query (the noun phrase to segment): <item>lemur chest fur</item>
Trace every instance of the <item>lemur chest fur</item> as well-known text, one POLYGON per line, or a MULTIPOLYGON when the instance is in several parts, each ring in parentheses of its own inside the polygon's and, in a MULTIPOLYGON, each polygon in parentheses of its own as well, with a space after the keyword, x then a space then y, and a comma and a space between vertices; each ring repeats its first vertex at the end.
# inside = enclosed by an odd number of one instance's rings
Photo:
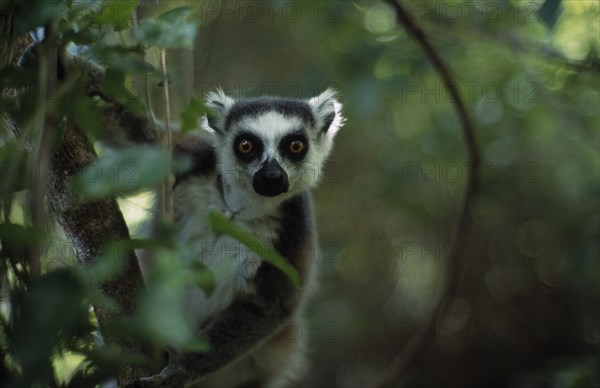
POLYGON ((174 191, 175 212, 178 225, 178 239, 183 249, 183 257, 188 263, 199 262, 207 266, 215 276, 216 288, 209 297, 200 287, 191 287, 187 290, 185 300, 187 309, 193 319, 201 326, 214 316, 229 306, 237 296, 253 294, 254 290, 252 280, 263 261, 253 251, 230 236, 214 233, 207 222, 207 214, 211 211, 218 211, 233 219, 242 228, 252 231, 254 235, 269 247, 273 247, 278 232, 279 222, 276 209, 259 217, 251 213, 253 209, 233 209, 228 205, 218 179, 214 177, 195 177, 188 180, 174 191))

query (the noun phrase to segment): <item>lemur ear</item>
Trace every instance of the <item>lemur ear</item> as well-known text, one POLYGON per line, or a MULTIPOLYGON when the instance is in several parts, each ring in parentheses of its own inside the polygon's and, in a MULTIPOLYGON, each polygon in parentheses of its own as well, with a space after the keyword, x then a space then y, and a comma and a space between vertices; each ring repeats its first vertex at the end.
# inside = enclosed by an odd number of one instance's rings
POLYGON ((316 121, 315 126, 321 133, 325 134, 329 137, 333 137, 343 125, 345 120, 342 114, 342 105, 337 98, 338 94, 335 89, 329 88, 319 95, 310 99, 308 102, 313 112, 316 121))
POLYGON ((214 91, 207 94, 205 98, 206 100, 206 106, 210 109, 203 121, 203 128, 208 131, 211 132, 223 133, 225 118, 229 110, 233 105, 235 101, 231 97, 227 96, 221 88, 219 88, 214 91))

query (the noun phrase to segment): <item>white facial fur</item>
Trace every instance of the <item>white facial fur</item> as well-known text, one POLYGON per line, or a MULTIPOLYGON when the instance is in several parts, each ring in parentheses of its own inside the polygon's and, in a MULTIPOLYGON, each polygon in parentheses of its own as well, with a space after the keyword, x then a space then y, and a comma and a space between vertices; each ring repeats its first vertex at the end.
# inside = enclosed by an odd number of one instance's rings
POLYGON ((224 128, 228 115, 236 101, 227 96, 220 89, 207 95, 207 104, 214 112, 210 120, 205 120, 204 128, 215 134, 218 168, 223 180, 225 200, 231 211, 250 218, 262 214, 267 214, 284 200, 304 190, 314 187, 318 182, 325 162, 331 150, 334 136, 343 124, 344 120, 341 111, 341 105, 337 100, 335 90, 329 89, 317 96, 305 101, 311 112, 314 119, 314 126, 296 115, 284 114, 276 110, 267 110, 252 114, 244 115, 228 127, 224 128), (272 197, 265 197, 255 192, 252 185, 254 175, 266 161, 274 158, 287 174, 289 185, 288 192, 272 197), (262 141, 264 148, 260 157, 250 162, 243 162, 235 155, 233 141, 242 131, 254 134, 262 141), (280 142, 283 137, 299 130, 306 136, 308 143, 308 150, 302 161, 292 161, 282 155, 280 149, 280 142))

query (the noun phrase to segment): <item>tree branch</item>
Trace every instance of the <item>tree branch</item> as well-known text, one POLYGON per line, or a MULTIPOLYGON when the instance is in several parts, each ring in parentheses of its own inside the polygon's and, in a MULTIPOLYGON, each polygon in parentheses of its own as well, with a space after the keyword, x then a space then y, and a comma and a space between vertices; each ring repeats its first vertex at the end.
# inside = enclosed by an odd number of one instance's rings
POLYGON ((427 335, 432 332, 436 323, 442 319, 453 297, 456 293, 464 266, 461 260, 460 251, 460 246, 464 241, 469 225, 468 215, 470 206, 477 184, 477 176, 480 158, 473 125, 455 82, 448 68, 439 54, 429 41, 422 29, 405 9, 400 0, 386 0, 394 9, 398 22, 404 27, 406 31, 421 47, 439 75, 450 94, 462 126, 462 132, 467 152, 469 173, 467 177, 460 210, 452 239, 451 249, 446 260, 444 289, 439 300, 424 321, 424 328, 417 331, 401 351, 397 354, 376 387, 387 387, 393 384, 406 371, 413 365, 418 356, 425 351, 425 340, 427 335))
MULTIPOLYGON (((97 158, 94 148, 86 134, 72 119, 68 119, 61 144, 54 151, 50 150, 47 164, 40 171, 49 174, 42 179, 47 180, 47 197, 50 205, 66 235, 71 242, 78 258, 84 265, 94 264, 109 243, 130 238, 128 229, 122 214, 115 200, 109 199, 91 202, 82 202, 73 191, 69 183, 72 178, 97 158)), ((100 290, 103 295, 113 301, 118 307, 118 311, 106 309, 100 306, 95 306, 95 311, 101 330, 107 327, 118 318, 129 317, 135 313, 136 296, 143 290, 143 280, 135 252, 131 250, 126 253, 122 272, 113 279, 100 284, 100 290)), ((150 141, 146 131, 152 125, 147 118, 135 115, 119 104, 111 102, 110 106, 103 110, 103 124, 109 132, 125 133, 128 140, 141 141, 150 141)), ((109 100, 101 92, 99 86, 103 76, 102 71, 95 66, 80 59, 75 59, 69 66, 85 73, 90 79, 85 92, 90 96, 97 96, 109 100)), ((152 360, 152 352, 150 347, 130 338, 117 337, 109 331, 102 331, 106 342, 118 344, 127 350, 143 355, 152 360)), ((118 380, 120 384, 154 373, 157 366, 147 365, 128 365, 119 373, 118 380)), ((8 126, 16 136, 23 136, 22 131, 10 117, 4 117, 8 126)), ((23 52, 14 52, 19 58, 23 52)))
POLYGON ((108 103, 108 106, 102 110, 103 132, 100 139, 109 145, 117 147, 129 144, 133 144, 154 143, 160 140, 156 139, 155 128, 157 124, 152 119, 145 115, 139 115, 132 112, 123 104, 108 97, 102 90, 100 86, 104 77, 104 73, 102 69, 96 65, 79 57, 69 56, 62 60, 67 72, 79 72, 84 74, 88 78, 85 87, 85 94, 90 97, 97 97, 108 103))
MULTIPOLYGON (((166 49, 160 49, 160 65, 163 76, 163 93, 165 109, 165 133, 162 140, 163 147, 167 152, 169 156, 169 161, 172 157, 172 145, 173 141, 172 137, 170 111, 169 82, 167 74, 166 57, 166 49)), ((165 217, 172 221, 173 217, 172 188, 173 184, 170 174, 161 183, 160 191, 158 196, 160 205, 160 216, 161 218, 165 217)))
MULTIPOLYGON (((48 200, 59 223, 74 247, 78 259, 85 265, 94 264, 109 242, 129 239, 129 230, 115 200, 111 199, 92 202, 78 202, 68 183, 73 177, 97 158, 93 147, 83 130, 69 119, 61 146, 53 155, 49 180, 48 200)), ((103 295, 114 301, 120 310, 116 312, 95 305, 95 312, 101 329, 120 317, 132 316, 136 310, 136 297, 143 288, 143 280, 135 253, 131 250, 126 253, 122 272, 112 280, 102 283, 99 288, 103 295)), ((108 331, 103 331, 104 340, 109 343, 116 343, 128 350, 151 358, 151 348, 129 338, 116 338, 108 331)), ((129 365, 118 375, 120 383, 148 374, 152 370, 146 365, 129 365)))
MULTIPOLYGON (((55 39, 55 21, 49 21, 44 28, 44 41, 37 46, 39 62, 38 69, 39 86, 36 116, 36 124, 38 135, 35 146, 34 158, 35 171, 41 171, 49 164, 52 144, 55 134, 56 119, 52 111, 48 111, 47 101, 56 94, 57 80, 57 49, 55 39)), ((30 214, 33 228, 42 231, 47 231, 47 219, 44 207, 44 196, 47 190, 47 181, 45 175, 33 175, 30 185, 30 214)), ((28 262, 31 276, 36 277, 41 276, 40 249, 36 249, 34 254, 30 255, 28 262)))

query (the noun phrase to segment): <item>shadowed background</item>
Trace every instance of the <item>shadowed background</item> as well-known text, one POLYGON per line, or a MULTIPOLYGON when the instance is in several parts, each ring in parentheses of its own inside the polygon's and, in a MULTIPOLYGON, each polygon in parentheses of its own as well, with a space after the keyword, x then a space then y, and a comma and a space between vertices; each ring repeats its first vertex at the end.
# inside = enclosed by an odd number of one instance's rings
MULTIPOLYGON (((192 49, 172 49, 167 52, 173 118, 177 118, 194 96, 199 98, 219 86, 235 99, 268 94, 307 99, 332 86, 339 90, 347 122, 337 136, 332 158, 323 166, 323 180, 314 194, 321 245, 315 257, 320 266, 320 288, 309 306, 310 324, 296 334, 308 339, 311 365, 297 387, 362 387, 375 385, 410 338, 419 333, 425 339, 409 371, 401 374, 398 387, 600 387, 599 361, 600 331, 600 226, 599 93, 600 3, 586 0, 488 1, 435 0, 402 2, 446 63, 472 119, 481 156, 479 182, 467 216, 470 224, 464 243, 458 247, 461 265, 458 286, 442 319, 430 328, 423 322, 441 298, 455 227, 469 169, 461 128, 452 98, 421 48, 396 21, 393 9, 387 3, 364 1, 227 1, 142 1, 140 19, 180 6, 194 6, 193 19, 200 26, 192 49)), ((150 205, 148 192, 118 200, 134 236, 140 236, 150 205)), ((155 81, 149 90, 156 116, 163 119, 162 87, 155 81)), ((81 359, 56 362, 64 379, 81 359)), ((144 82, 133 73, 130 87, 143 96, 144 82)), ((105 36, 107 42, 131 42, 127 34, 105 36)), ((147 60, 158 67, 157 50, 147 52, 147 60)), ((14 218, 23 218, 23 211, 16 208, 14 218)))
MULTIPOLYGON (((521 2, 408 1, 404 3, 448 65, 474 123, 482 157, 480 183, 469 214, 472 224, 465 244, 459 248, 466 267, 447 317, 428 334, 428 348, 403 380, 411 386, 593 386, 598 383, 597 358, 600 337, 597 301, 599 294, 599 158, 598 3, 591 1, 521 2)), ((192 52, 183 53, 171 65, 175 94, 184 101, 219 86, 235 98, 267 94, 309 98, 332 84, 340 90, 347 123, 338 136, 332 158, 327 164, 323 181, 315 195, 320 238, 321 287, 310 308, 312 323, 301 335, 308 336, 312 351, 310 372, 299 386, 364 386, 374 383, 410 336, 422 328, 423 317, 440 296, 438 291, 468 170, 460 125, 447 90, 417 44, 396 24, 393 11, 386 3, 355 1, 224 2, 220 6, 203 2, 201 27, 192 52)))

